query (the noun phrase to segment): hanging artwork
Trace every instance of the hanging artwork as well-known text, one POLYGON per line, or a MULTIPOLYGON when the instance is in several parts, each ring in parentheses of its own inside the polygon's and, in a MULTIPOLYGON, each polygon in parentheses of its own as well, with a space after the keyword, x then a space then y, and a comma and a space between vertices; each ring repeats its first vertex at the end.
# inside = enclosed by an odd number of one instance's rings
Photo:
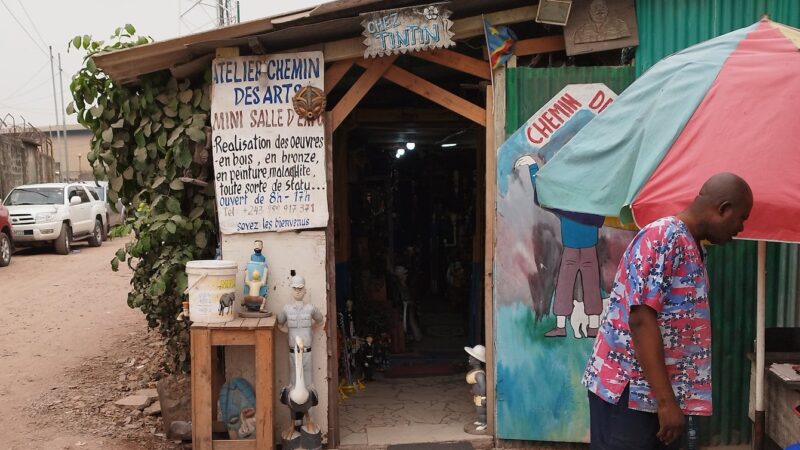
POLYGON ((535 192, 536 176, 540 168, 548 163, 571 138, 616 98, 616 94, 603 84, 578 84, 567 86, 541 108, 499 148, 497 156, 497 206, 494 299, 497 433, 499 438, 543 441, 584 442, 588 440, 588 413, 587 392, 580 383, 607 301, 615 268, 621 254, 631 237, 630 232, 603 227, 605 217, 558 210, 546 210, 537 205, 535 192))
POLYGON ((454 34, 450 29, 453 23, 449 18, 452 12, 443 7, 442 3, 380 11, 364 14, 362 22, 365 48, 364 57, 368 58, 403 53, 410 51, 421 51, 455 46, 453 39, 454 34))
POLYGON ((634 0, 575 0, 569 20, 564 30, 564 36, 567 55, 582 54, 634 46, 638 46, 638 34, 634 4, 634 0))

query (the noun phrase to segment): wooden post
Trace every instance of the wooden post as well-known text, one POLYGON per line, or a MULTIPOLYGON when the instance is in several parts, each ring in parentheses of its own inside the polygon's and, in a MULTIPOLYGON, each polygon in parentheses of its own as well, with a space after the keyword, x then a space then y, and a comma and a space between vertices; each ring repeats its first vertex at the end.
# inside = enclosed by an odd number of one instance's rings
POLYGON ((256 442, 257 448, 272 449, 274 445, 273 413, 274 385, 273 331, 269 329, 255 329, 255 365, 256 417, 257 421, 256 434, 256 442))
POLYGON ((192 434, 193 448, 197 450, 212 450, 212 393, 211 389, 212 383, 211 352, 210 333, 208 329, 198 329, 191 332, 191 344, 192 366, 191 378, 192 396, 192 434))
POLYGON ((338 390, 339 379, 338 374, 338 345, 335 264, 336 258, 334 244, 334 209, 333 191, 334 187, 333 172, 333 128, 332 121, 333 113, 325 113, 325 147, 327 204, 329 205, 329 218, 326 230, 326 260, 327 296, 327 320, 326 324, 328 355, 327 373, 328 387, 328 448, 337 448, 339 443, 338 390))
POLYGON ((493 282, 495 233, 494 228, 496 212, 496 161, 497 149, 505 139, 505 115, 506 103, 505 99, 506 77, 505 70, 501 68, 493 73, 493 85, 487 86, 486 112, 487 116, 486 139, 486 205, 485 209, 486 219, 485 262, 485 307, 487 363, 486 367, 487 379, 487 405, 488 427, 489 433, 495 437, 495 447, 500 442, 496 437, 496 380, 494 350, 494 331, 493 282))

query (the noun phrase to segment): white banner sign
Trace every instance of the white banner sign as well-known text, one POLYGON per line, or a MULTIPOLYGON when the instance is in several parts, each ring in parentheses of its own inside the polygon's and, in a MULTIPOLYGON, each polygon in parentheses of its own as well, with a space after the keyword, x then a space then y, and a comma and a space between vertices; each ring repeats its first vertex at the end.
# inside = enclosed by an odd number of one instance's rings
POLYGON ((292 106, 292 97, 303 87, 309 85, 323 89, 324 61, 322 52, 291 53, 214 59, 212 69, 213 90, 212 99, 212 144, 217 206, 220 230, 225 234, 291 230, 326 227, 328 219, 326 184, 325 137, 322 116, 311 122, 296 114, 292 106))

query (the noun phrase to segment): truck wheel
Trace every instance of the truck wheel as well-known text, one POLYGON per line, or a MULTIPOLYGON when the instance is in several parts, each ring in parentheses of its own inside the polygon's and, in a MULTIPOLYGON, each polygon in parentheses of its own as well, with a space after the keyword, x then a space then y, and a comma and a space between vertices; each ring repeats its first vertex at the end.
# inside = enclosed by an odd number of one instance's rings
POLYGON ((91 235, 88 240, 89 246, 94 247, 98 247, 102 245, 103 239, 103 226, 100 220, 96 220, 95 223, 94 228, 91 235))
POLYGON ((102 230, 103 230, 102 236, 102 240, 103 242, 107 241, 109 236, 108 235, 110 231, 110 223, 108 217, 108 215, 106 215, 105 220, 103 224, 102 230))
POLYGON ((71 249, 71 229, 67 223, 62 224, 61 231, 58 237, 55 241, 55 249, 58 254, 65 255, 69 254, 71 249))
POLYGON ((6 233, 0 232, 0 267, 4 267, 9 265, 11 258, 11 241, 6 233))

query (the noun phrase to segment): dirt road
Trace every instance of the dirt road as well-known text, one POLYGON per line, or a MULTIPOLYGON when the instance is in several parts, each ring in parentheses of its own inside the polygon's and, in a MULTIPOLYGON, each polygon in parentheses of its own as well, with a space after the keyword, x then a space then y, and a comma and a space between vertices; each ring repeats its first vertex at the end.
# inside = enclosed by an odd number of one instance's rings
POLYGON ((14 254, 10 267, 0 268, 0 303, 4 312, 0 315, 0 431, 0 449, 18 450, 39 449, 140 449, 138 445, 78 431, 66 432, 53 422, 41 421, 25 412, 32 403, 50 391, 61 388, 67 383, 75 383, 74 375, 87 359, 117 352, 122 339, 147 333, 142 312, 128 308, 126 301, 131 271, 122 264, 119 272, 112 272, 109 263, 117 249, 123 245, 125 240, 106 241, 99 249, 78 244, 80 252, 64 256, 57 255, 48 249, 28 249, 14 254))

